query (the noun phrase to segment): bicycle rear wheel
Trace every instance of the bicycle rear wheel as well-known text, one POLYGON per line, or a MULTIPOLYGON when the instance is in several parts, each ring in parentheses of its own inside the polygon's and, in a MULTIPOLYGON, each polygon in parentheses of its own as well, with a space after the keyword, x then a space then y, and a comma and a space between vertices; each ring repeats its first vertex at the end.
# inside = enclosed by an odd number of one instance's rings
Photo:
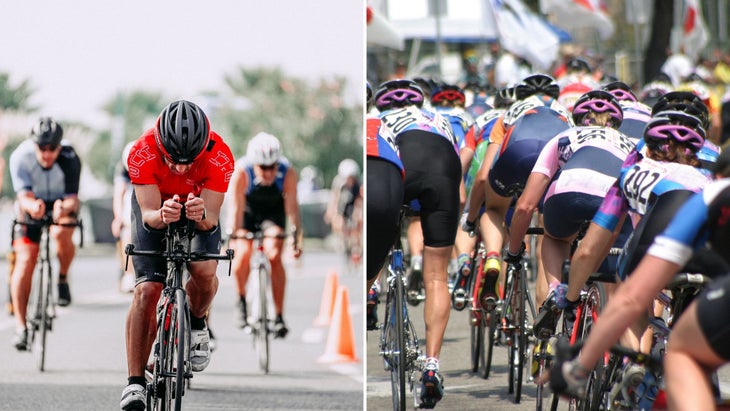
POLYGON ((397 276, 395 280, 395 288, 388 291, 388 318, 385 337, 386 345, 385 349, 389 360, 389 365, 391 376, 392 401, 394 410, 402 411, 406 409, 406 365, 407 355, 405 337, 405 332, 404 311, 405 307, 404 296, 404 290, 402 277, 397 276))
POLYGON ((527 288, 524 273, 520 275, 520 270, 513 273, 516 281, 515 288, 516 292, 513 301, 512 319, 515 326, 515 334, 512 343, 511 369, 513 368, 512 376, 514 381, 514 403, 520 403, 522 390, 524 367, 526 356, 527 339, 526 312, 527 288))
POLYGON ((263 267, 259 267, 258 272, 258 320, 256 324, 255 337, 255 345, 260 369, 265 373, 269 373, 270 357, 270 337, 268 311, 268 297, 267 293, 268 289, 268 271, 263 267))

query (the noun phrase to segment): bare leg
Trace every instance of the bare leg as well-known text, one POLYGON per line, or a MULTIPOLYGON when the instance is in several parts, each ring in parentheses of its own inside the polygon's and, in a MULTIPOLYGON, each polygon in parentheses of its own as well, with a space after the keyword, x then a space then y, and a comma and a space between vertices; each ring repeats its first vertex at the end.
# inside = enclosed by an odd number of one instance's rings
POLYGON ((143 282, 136 286, 134 292, 133 300, 128 313, 126 323, 126 347, 128 367, 128 376, 144 376, 144 369, 150 354, 151 348, 155 338, 156 322, 155 310, 163 285, 159 283, 147 282, 143 282))
POLYGON ((667 351, 664 362, 664 367, 668 404, 670 410, 710 410, 715 409, 715 401, 709 374, 727 361, 716 355, 699 328, 697 320, 697 303, 692 303, 673 328, 667 347, 667 351))
POLYGON ((424 312, 424 317, 426 325, 426 356, 439 358, 442 343, 450 312, 450 302, 447 279, 447 267, 453 246, 441 247, 424 246, 424 269, 423 273, 426 297, 424 312))

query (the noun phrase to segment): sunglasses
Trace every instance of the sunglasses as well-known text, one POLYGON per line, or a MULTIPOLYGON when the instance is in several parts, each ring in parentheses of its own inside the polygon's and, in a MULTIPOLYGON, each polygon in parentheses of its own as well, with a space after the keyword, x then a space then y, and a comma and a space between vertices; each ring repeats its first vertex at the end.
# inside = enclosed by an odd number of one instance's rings
POLYGON ((54 151, 55 151, 58 149, 59 145, 51 144, 40 144, 39 146, 38 144, 38 149, 43 152, 54 151))
POLYGON ((275 169, 278 165, 277 163, 270 165, 259 165, 260 169, 264 171, 270 171, 275 169))

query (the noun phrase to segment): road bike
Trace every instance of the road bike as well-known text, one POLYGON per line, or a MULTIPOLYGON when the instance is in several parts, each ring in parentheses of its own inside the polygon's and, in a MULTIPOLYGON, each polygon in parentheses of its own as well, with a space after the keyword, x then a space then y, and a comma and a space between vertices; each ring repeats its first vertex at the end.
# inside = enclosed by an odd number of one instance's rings
MULTIPOLYGON (((633 408, 652 404, 656 399, 661 389, 663 377, 660 366, 649 369, 644 381, 634 382, 622 380, 626 364, 622 355, 611 355, 599 363, 602 372, 596 376, 591 385, 598 388, 592 392, 590 410, 633 408)), ((694 298, 705 286, 711 282, 711 278, 702 274, 684 273, 679 273, 667 284, 666 289, 658 294, 657 301, 664 306, 665 316, 661 317, 653 317, 649 319, 649 324, 653 331, 653 339, 651 356, 661 360, 664 354, 667 341, 671 330, 671 326, 694 298)))
MULTIPOLYGON (((412 394, 414 408, 420 407, 418 393, 416 388, 418 375, 422 372, 425 358, 421 352, 415 328, 408 314, 405 287, 405 272, 401 240, 399 235, 390 253, 390 260, 387 270, 387 289, 384 319, 381 327, 380 348, 379 353, 383 358, 385 371, 390 371, 391 379, 393 409, 397 411, 406 410, 408 401, 406 397, 408 393, 412 394)), ((402 212, 401 222, 404 220, 402 212)))
MULTIPOLYGON (((157 325, 156 338, 153 348, 153 360, 151 369, 146 369, 145 374, 147 381, 147 403, 150 410, 180 411, 187 380, 192 378, 191 357, 191 334, 189 306, 184 284, 187 263, 208 260, 233 260, 233 250, 227 249, 225 255, 213 253, 191 251, 192 240, 195 234, 194 221, 187 220, 168 225, 165 236, 166 247, 164 251, 135 250, 134 244, 127 244, 125 251, 128 265, 130 256, 144 256, 162 258, 167 262, 167 272, 166 281, 157 306, 157 325)), ((229 263, 229 277, 231 268, 229 263)))
POLYGON ((280 240, 284 239, 288 236, 282 233, 274 235, 268 235, 260 230, 248 232, 242 236, 235 236, 230 238, 241 238, 253 241, 253 251, 250 261, 250 273, 249 277, 252 281, 252 295, 256 296, 252 304, 251 324, 250 329, 253 336, 253 344, 257 355, 259 367, 264 373, 268 373, 270 364, 270 338, 274 331, 275 313, 273 307, 273 298, 271 284, 271 265, 268 257, 265 253, 264 244, 264 239, 268 238, 280 240))
POLYGON ((15 239, 15 226, 20 225, 30 228, 39 228, 41 232, 40 248, 32 281, 31 291, 29 296, 26 315, 27 341, 26 345, 30 351, 35 353, 36 365, 39 371, 45 371, 46 349, 48 331, 52 330, 54 320, 56 316, 56 308, 57 302, 53 295, 52 287, 54 277, 50 249, 50 237, 49 230, 51 226, 80 228, 80 247, 83 247, 83 226, 80 219, 75 223, 56 223, 49 214, 38 220, 21 221, 14 218, 11 230, 11 246, 15 239))

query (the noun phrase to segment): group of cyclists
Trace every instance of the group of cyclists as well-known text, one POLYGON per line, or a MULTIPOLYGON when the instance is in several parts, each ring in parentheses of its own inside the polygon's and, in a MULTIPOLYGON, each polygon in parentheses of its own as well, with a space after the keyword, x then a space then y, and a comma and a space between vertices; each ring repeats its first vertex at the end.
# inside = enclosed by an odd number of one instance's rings
MULTIPOLYGON (((675 272, 699 272, 718 279, 694 301, 673 328, 664 362, 668 403, 671 409, 712 409, 715 399, 710 374, 730 359, 725 345, 730 337, 722 319, 722 309, 728 301, 728 196, 730 154, 710 141, 710 129, 717 123, 700 90, 668 88, 661 93, 638 93, 617 78, 594 78, 585 60, 572 59, 560 81, 541 73, 530 74, 516 84, 485 93, 473 92, 472 103, 485 106, 469 114, 469 92, 456 85, 421 78, 388 80, 374 87, 368 84, 367 145, 367 327, 377 329, 378 277, 397 236, 401 236, 401 210, 406 205, 411 272, 408 283, 416 281, 411 273, 418 271, 425 294, 424 320, 426 327, 425 364, 420 381, 422 407, 431 408, 444 396, 444 384, 438 364, 451 307, 461 312, 468 303, 478 231, 485 250, 484 275, 477 294, 482 310, 493 311, 500 301, 500 284, 504 282, 505 264, 520 264, 525 257, 527 229, 536 222, 544 231, 533 253, 537 258, 535 300, 539 308, 532 329, 554 332, 561 312, 571 317, 579 302, 580 292, 592 272, 614 274, 619 285, 611 288, 609 301, 577 358, 558 364, 538 382, 550 384, 557 393, 578 398, 585 397, 587 378, 601 355, 620 339, 627 348, 649 353, 652 338, 646 324, 655 297, 675 272), (571 260, 567 282, 562 284, 565 260, 571 260), (611 248, 622 250, 620 256, 608 254, 611 248), (419 236, 410 233, 415 222, 419 236)), ((646 372, 627 362, 625 372, 646 372)))
MULTIPOLYGON (((194 223, 193 252, 220 253, 225 236, 236 253, 233 262, 239 300, 239 326, 247 327, 246 285, 253 240, 245 238, 247 232, 263 230, 267 236, 264 246, 272 268, 272 287, 275 309, 274 337, 284 338, 289 331, 283 317, 286 277, 282 256, 285 244, 290 241, 295 259, 301 255, 302 233, 297 196, 297 172, 283 155, 280 139, 263 131, 250 139, 244 156, 237 161, 223 138, 212 130, 208 117, 198 105, 184 99, 171 103, 162 110, 153 126, 125 148, 122 164, 115 179, 114 234, 134 245, 136 249, 164 251, 166 226, 184 220, 194 223), (221 213, 226 202, 228 214, 222 218, 221 213)), ((64 139, 61 124, 45 116, 32 128, 30 137, 10 155, 9 167, 16 196, 16 220, 32 221, 49 218, 56 223, 75 223, 78 218, 80 205, 78 197, 81 162, 73 147, 64 139)), ((120 400, 121 410, 144 410, 147 404, 145 371, 155 336, 157 302, 165 282, 167 270, 165 260, 135 254, 132 258, 133 269, 123 275, 133 275, 133 295, 126 321, 126 347, 128 379, 120 400)), ((191 345, 191 369, 197 372, 204 370, 210 362, 211 338, 207 324, 207 317, 218 288, 217 260, 188 262, 189 280, 185 283, 190 305, 191 345)), ((11 297, 17 332, 11 344, 19 351, 29 350, 25 318, 33 273, 39 250, 40 230, 33 225, 17 225, 13 243, 15 259, 10 271, 11 297)), ((56 302, 62 307, 72 302, 68 276, 74 256, 73 227, 54 225, 49 230, 59 262, 56 302)), ((120 277, 124 284, 131 282, 126 277, 120 277)))

